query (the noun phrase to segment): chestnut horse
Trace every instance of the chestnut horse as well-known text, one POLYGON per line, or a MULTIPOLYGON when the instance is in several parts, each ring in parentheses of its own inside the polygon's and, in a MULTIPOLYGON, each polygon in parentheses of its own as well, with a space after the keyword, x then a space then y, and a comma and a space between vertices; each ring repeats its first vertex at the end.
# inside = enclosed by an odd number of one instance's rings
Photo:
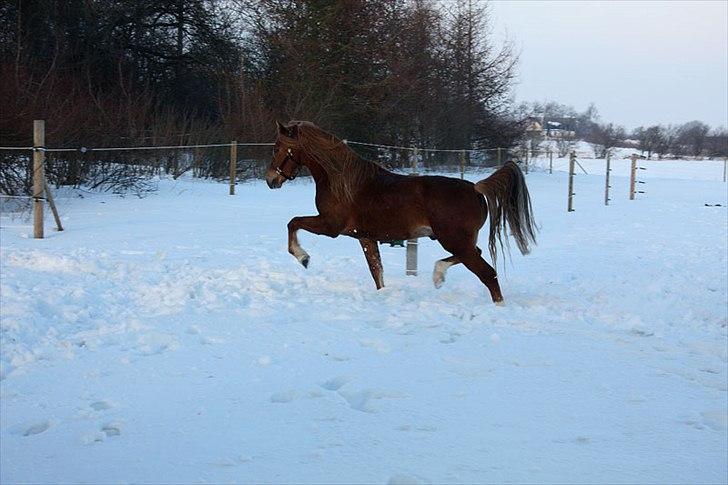
POLYGON ((298 245, 297 230, 302 229, 312 233, 332 237, 346 235, 359 240, 377 289, 384 287, 378 241, 402 240, 427 236, 439 242, 452 256, 436 262, 432 279, 438 289, 444 283, 446 269, 462 262, 489 290, 493 301, 498 305, 503 299, 496 272, 483 258, 477 244, 478 232, 490 216, 489 250, 495 265, 497 246, 503 246, 502 231, 506 222, 521 252, 527 255, 530 243, 535 243, 535 230, 530 199, 523 174, 516 164, 509 161, 487 178, 475 184, 464 180, 439 176, 409 176, 392 173, 375 163, 361 158, 342 141, 309 122, 296 121, 284 126, 277 122, 278 133, 273 152, 273 158, 266 175, 269 188, 280 188, 285 181, 294 179, 302 166, 307 167, 316 183, 315 203, 320 215, 295 217, 288 222, 288 250, 306 268, 309 263, 309 254, 298 245))

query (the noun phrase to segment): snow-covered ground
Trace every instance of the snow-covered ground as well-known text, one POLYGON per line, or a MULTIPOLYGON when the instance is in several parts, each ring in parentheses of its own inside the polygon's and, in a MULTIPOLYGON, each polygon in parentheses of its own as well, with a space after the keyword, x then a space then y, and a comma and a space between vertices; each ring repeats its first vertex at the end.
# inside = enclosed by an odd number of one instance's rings
POLYGON ((286 224, 291 216, 313 214, 313 184, 303 179, 272 192, 261 182, 239 184, 237 196, 227 196, 227 185, 195 180, 159 181, 159 190, 143 199, 102 194, 57 194, 66 230, 57 234, 48 223, 46 240, 31 240, 29 222, 7 213, 0 218, 1 257, 0 483, 355 482, 387 483, 556 482, 726 483, 728 470, 727 199, 721 162, 643 162, 646 194, 628 201, 627 161, 614 160, 612 205, 603 206, 603 160, 585 160, 575 182, 575 213, 566 213, 566 160, 555 160, 555 172, 550 176, 542 159, 527 178, 541 232, 534 253, 498 267, 506 306, 494 307, 481 283, 462 266, 451 268, 444 287, 436 291, 431 282, 432 264, 446 254, 434 241, 420 240, 420 277, 404 276, 404 249, 382 246, 386 288, 376 292, 357 241, 346 238, 333 239, 301 233, 301 243, 313 257, 306 271, 286 251, 286 224))
MULTIPOLYGON (((601 146, 582 140, 575 140, 570 143, 568 151, 575 151, 580 158, 591 159, 596 158, 595 147, 599 148, 597 151, 601 154, 601 146)), ((636 147, 631 148, 627 147, 613 147, 609 150, 613 159, 628 159, 633 154, 646 157, 649 152, 643 151, 636 147)), ((536 150, 543 156, 549 150, 556 155, 559 151, 559 142, 554 139, 546 139, 537 144, 536 150)), ((723 163, 722 159, 713 161, 708 159, 709 164, 710 163, 719 165, 723 163)), ((656 153, 652 152, 651 159, 655 162, 659 158, 656 153)), ((669 160, 681 163, 694 161, 696 160, 669 160)), ((663 158, 668 159, 674 158, 673 154, 665 154, 663 158)))

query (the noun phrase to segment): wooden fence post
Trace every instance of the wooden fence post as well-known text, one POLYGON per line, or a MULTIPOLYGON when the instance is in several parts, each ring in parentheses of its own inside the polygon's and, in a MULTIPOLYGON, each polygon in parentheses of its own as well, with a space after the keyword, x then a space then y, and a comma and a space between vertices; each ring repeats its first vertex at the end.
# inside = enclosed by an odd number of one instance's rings
POLYGON ((33 164, 33 191, 34 207, 33 211, 34 217, 34 238, 44 238, 43 213, 44 175, 44 166, 45 152, 41 149, 45 149, 45 125, 44 120, 34 120, 33 129, 34 127, 33 137, 34 141, 33 164))
POLYGON ((237 141, 231 141, 230 152, 230 165, 229 174, 230 180, 229 195, 235 195, 235 191, 237 168, 237 141))
POLYGON ((606 157, 606 164, 605 187, 605 194, 604 203, 607 207, 609 204, 610 175, 611 170, 610 165, 611 157, 611 153, 612 152, 608 151, 606 157))
POLYGON ((548 151, 549 157, 549 174, 552 174, 553 164, 553 153, 551 149, 549 147, 548 151))
POLYGON ((636 174, 637 164, 636 166, 637 155, 632 153, 631 158, 630 183, 629 192, 629 199, 634 201, 635 195, 636 174))
POLYGON ((465 151, 463 149, 460 154, 460 165, 461 179, 464 179, 464 175, 466 159, 465 151))
MULTIPOLYGON (((416 238, 407 240, 406 251, 406 275, 417 276, 417 247, 418 243, 416 238)), ((412 157, 412 174, 417 176, 418 156, 418 149, 414 148, 412 157)))
POLYGON ((58 232, 64 230, 62 226, 61 222, 53 197, 52 193, 48 186, 47 179, 46 181, 44 177, 44 191, 47 199, 52 211, 56 224, 58 232))
POLYGON ((573 192, 573 181, 575 164, 576 158, 576 154, 573 150, 570 155, 569 167, 568 186, 568 195, 567 212, 571 212, 574 211, 573 206, 573 196, 575 195, 573 192))

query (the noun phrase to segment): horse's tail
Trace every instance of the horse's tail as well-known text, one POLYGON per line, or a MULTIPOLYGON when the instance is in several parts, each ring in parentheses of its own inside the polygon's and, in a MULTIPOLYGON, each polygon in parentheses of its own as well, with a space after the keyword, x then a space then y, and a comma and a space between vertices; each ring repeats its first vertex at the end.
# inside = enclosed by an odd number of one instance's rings
POLYGON ((495 264, 497 249, 496 239, 501 248, 503 247, 502 229, 506 222, 522 254, 529 254, 529 244, 536 244, 535 235, 536 227, 534 222, 531 201, 523 173, 516 163, 509 161, 487 178, 476 183, 474 189, 486 198, 488 214, 490 218, 489 251, 495 264))

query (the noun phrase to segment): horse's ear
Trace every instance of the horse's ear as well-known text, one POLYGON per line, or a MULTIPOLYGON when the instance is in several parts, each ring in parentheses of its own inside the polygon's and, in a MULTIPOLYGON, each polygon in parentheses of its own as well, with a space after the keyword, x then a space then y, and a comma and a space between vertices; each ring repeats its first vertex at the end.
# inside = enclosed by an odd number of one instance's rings
POLYGON ((288 132, 287 128, 281 123, 278 121, 276 121, 276 125, 278 133, 281 135, 287 136, 288 132))

